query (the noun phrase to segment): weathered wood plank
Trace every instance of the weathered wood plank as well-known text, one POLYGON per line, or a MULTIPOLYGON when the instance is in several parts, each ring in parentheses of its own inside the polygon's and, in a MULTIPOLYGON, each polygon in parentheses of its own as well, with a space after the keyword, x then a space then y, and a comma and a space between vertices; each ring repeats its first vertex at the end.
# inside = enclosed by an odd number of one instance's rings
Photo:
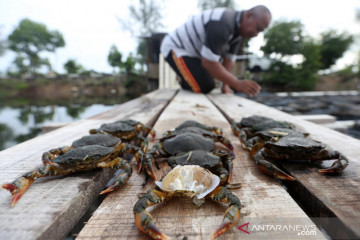
MULTIPOLYGON (((232 182, 240 182, 244 185, 241 189, 232 191, 240 198, 244 206, 241 211, 243 215, 238 224, 219 239, 259 239, 263 238, 270 239, 290 239, 294 238, 305 239, 324 239, 322 233, 315 227, 313 222, 308 218, 279 183, 261 174, 248 158, 246 152, 242 150, 236 138, 232 135, 229 123, 208 99, 203 95, 180 91, 159 118, 154 127, 160 135, 167 130, 172 129, 185 120, 193 119, 206 124, 221 127, 226 135, 235 145, 234 173, 232 182), (256 231, 250 228, 256 225, 261 227, 265 224, 295 224, 303 226, 313 226, 317 236, 299 237, 297 231, 256 231), (249 235, 236 228, 249 222, 249 235), (277 221, 272 220, 277 217, 277 221)), ((138 198, 137 193, 144 192, 154 186, 153 182, 148 183, 144 188, 140 187, 143 180, 142 176, 134 173, 127 184, 120 190, 109 195, 95 212, 76 239, 148 239, 137 228, 134 222, 132 209, 138 198)), ((199 210, 192 204, 191 200, 182 198, 171 200, 148 209, 163 232, 174 239, 206 239, 216 228, 221 222, 226 207, 213 202, 207 202, 199 210)), ((170 169, 166 163, 161 163, 162 170, 157 172, 159 177, 170 169)))
MULTIPOLYGON (((5 239, 63 239, 88 208, 115 172, 111 170, 94 170, 88 172, 80 173, 65 177, 54 177, 50 179, 40 179, 33 184, 14 207, 10 207, 10 193, 2 188, 0 192, 0 238, 5 239)), ((42 153, 53 148, 71 144, 72 141, 88 134, 89 129, 99 127, 102 123, 115 121, 120 119, 131 118, 141 121, 145 124, 151 125, 175 94, 175 90, 159 90, 118 106, 107 112, 85 120, 78 121, 70 125, 43 135, 0 152, 0 184, 13 181, 20 175, 41 165, 41 157, 42 153)))
MULTIPOLYGON (((293 193, 312 217, 316 217, 316 220, 321 222, 326 231, 334 238, 360 238, 360 150, 360 141, 335 131, 295 117, 285 113, 255 102, 240 97, 217 94, 213 94, 208 97, 231 119, 238 121, 243 117, 247 117, 255 114, 262 115, 273 118, 277 120, 285 120, 295 124, 304 131, 310 133, 310 137, 326 144, 331 148, 339 151, 349 158, 350 164, 341 176, 325 176, 318 173, 319 166, 313 164, 305 165, 285 163, 281 165, 297 179, 297 182, 287 183, 288 190, 293 193)), ((328 166, 332 163, 323 163, 322 166, 328 166)))

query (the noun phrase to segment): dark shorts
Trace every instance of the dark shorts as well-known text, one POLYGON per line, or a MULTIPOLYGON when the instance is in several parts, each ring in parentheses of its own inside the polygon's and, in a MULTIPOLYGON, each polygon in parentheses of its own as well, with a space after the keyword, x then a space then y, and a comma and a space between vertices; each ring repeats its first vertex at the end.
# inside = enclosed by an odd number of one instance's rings
POLYGON ((201 59, 190 57, 185 56, 183 57, 177 58, 175 54, 171 51, 165 59, 181 79, 180 85, 184 89, 192 91, 198 93, 207 93, 214 89, 215 85, 213 77, 202 67, 201 63, 201 59))

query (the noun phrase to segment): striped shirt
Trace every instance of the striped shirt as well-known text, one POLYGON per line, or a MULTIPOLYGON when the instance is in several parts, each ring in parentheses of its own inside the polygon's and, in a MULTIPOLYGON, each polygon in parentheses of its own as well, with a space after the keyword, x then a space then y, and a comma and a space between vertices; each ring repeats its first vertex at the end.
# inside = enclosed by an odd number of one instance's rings
POLYGON ((167 34, 162 43, 161 48, 161 53, 166 57, 170 52, 172 50, 178 58, 185 56, 200 58, 203 57, 211 61, 217 62, 224 58, 234 61, 241 41, 241 37, 238 32, 240 25, 241 12, 229 9, 221 8, 218 9, 206 10, 202 14, 192 17, 184 24, 171 33, 167 34))

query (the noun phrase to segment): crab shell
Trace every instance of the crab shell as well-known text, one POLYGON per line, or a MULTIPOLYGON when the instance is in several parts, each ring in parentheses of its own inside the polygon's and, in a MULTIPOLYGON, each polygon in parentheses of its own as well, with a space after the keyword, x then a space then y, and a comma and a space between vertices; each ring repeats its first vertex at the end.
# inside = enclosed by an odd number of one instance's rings
POLYGON ((92 145, 99 145, 107 147, 111 147, 115 145, 121 141, 121 139, 115 137, 109 134, 104 133, 106 134, 96 133, 98 134, 88 135, 83 137, 77 140, 72 143, 72 146, 77 147, 87 146, 92 145))
POLYGON ((158 181, 155 182, 158 187, 167 192, 178 192, 185 196, 192 197, 196 196, 199 200, 204 197, 211 192, 218 186, 220 182, 220 178, 212 173, 208 170, 196 165, 188 165, 184 166, 178 166, 173 169, 163 178, 162 182, 158 181))

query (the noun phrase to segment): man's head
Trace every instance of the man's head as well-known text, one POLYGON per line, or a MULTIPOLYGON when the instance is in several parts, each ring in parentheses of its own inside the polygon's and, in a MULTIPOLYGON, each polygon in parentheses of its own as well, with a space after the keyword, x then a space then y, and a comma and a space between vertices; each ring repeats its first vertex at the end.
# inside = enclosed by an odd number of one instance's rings
POLYGON ((257 36, 259 32, 261 32, 268 27, 269 24, 271 20, 271 14, 269 10, 266 6, 260 5, 258 5, 248 10, 243 12, 241 17, 240 24, 239 32, 242 37, 248 39, 257 36))

